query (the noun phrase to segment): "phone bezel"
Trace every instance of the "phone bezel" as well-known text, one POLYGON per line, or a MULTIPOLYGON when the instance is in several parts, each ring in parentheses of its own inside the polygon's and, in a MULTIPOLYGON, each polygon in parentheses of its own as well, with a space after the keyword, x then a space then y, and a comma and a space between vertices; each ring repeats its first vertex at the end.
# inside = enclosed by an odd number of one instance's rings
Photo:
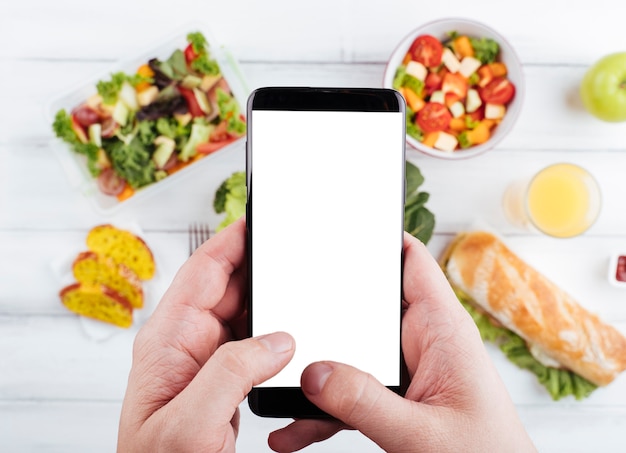
MULTIPOLYGON (((252 336, 253 303, 252 298, 252 231, 253 227, 252 208, 253 179, 252 158, 252 141, 254 126, 252 119, 252 110, 309 111, 342 111, 401 112, 403 117, 402 131, 405 131, 405 103, 403 97, 395 90, 380 88, 323 88, 301 87, 266 87, 254 90, 248 98, 247 107, 248 124, 246 148, 246 169, 247 203, 246 207, 247 243, 246 247, 248 268, 247 276, 248 294, 247 325, 248 335, 252 336)), ((309 401, 299 387, 254 387, 248 395, 248 404, 253 413, 262 417, 285 418, 329 418, 330 416, 309 401)), ((400 357, 400 386, 386 386, 395 393, 403 394, 405 390, 406 370, 398 337, 398 353, 400 357)), ((398 316, 401 323, 401 299, 398 305, 398 316)), ((405 140, 402 140, 402 152, 405 157, 405 140)), ((402 250, 399 257, 403 266, 402 250)), ((402 226, 405 213, 402 212, 402 226)), ((403 201, 406 194, 402 193, 403 201)))

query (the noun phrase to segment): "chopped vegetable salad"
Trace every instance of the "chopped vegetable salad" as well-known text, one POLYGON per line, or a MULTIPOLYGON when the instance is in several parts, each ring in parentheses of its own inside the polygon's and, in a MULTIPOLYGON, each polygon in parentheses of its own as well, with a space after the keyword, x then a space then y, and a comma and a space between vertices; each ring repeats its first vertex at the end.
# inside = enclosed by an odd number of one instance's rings
POLYGON ((245 119, 216 60, 212 58, 208 42, 200 32, 188 33, 186 47, 176 50, 165 60, 153 58, 138 67, 134 73, 117 72, 96 84, 97 92, 69 112, 62 108, 56 114, 52 129, 58 137, 68 143, 74 152, 84 156, 89 171, 96 180, 100 191, 121 201, 130 197, 139 189, 161 180, 192 163, 245 135, 246 127, 245 119))
POLYGON ((412 43, 401 65, 397 68, 392 86, 403 95, 407 104, 407 134, 427 146, 443 151, 452 152, 485 143, 506 114, 507 107, 515 96, 515 86, 507 77, 508 70, 505 64, 498 60, 499 44, 490 38, 476 38, 450 31, 448 39, 442 41, 428 34, 418 36, 412 43))

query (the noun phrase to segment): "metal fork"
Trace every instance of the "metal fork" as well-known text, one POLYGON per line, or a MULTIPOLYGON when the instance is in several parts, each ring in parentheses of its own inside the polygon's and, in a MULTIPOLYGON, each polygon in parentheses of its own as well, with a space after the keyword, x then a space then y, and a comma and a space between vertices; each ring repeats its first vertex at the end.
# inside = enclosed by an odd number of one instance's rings
POLYGON ((191 256, 195 250, 207 240, 209 239, 210 235, 210 229, 208 225, 203 223, 191 223, 189 226, 189 255, 191 256))

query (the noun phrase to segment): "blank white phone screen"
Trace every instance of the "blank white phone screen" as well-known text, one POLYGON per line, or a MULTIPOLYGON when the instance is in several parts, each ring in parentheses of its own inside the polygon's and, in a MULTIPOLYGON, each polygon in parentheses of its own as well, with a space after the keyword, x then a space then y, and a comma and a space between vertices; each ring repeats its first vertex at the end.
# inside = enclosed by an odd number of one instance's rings
POLYGON ((252 334, 256 336, 276 331, 286 331, 296 339, 296 354, 286 369, 258 387, 299 387, 302 370, 313 361, 328 360, 343 362, 370 373, 386 386, 400 385, 400 340, 402 221, 404 185, 404 137, 402 112, 294 111, 252 110, 251 176, 252 196, 252 334))

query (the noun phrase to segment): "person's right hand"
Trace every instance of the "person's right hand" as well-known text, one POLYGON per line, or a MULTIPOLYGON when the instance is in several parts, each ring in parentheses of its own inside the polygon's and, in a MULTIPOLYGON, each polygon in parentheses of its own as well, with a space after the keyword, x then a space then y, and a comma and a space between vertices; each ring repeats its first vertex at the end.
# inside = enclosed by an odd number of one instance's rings
POLYGON ((440 268, 422 243, 405 232, 404 249, 403 303, 406 308, 402 323, 402 348, 411 381, 404 397, 391 392, 372 376, 347 365, 334 362, 319 362, 309 365, 303 372, 301 383, 305 395, 315 404, 341 422, 324 420, 299 420, 269 435, 269 444, 276 452, 292 452, 329 437, 345 427, 356 428, 388 452, 421 452, 496 451, 517 452, 536 451, 517 414, 515 408, 484 347, 475 324, 456 298, 440 268))

